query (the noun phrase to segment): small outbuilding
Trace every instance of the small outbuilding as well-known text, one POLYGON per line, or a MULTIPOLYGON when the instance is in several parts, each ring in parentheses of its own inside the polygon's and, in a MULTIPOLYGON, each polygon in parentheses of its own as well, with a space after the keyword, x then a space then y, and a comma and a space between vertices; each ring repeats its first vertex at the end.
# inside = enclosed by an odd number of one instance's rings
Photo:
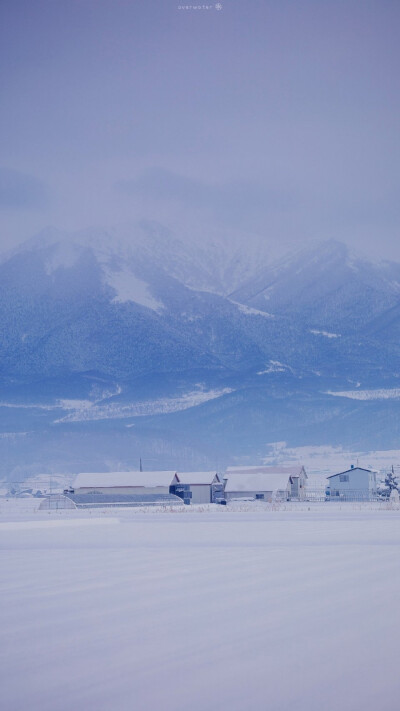
POLYGON ((213 503, 218 498, 223 498, 223 485, 217 471, 207 471, 205 472, 179 472, 175 477, 171 491, 184 498, 185 502, 195 504, 213 503))
POLYGON ((332 475, 328 477, 327 498, 333 500, 366 501, 376 498, 377 492, 376 473, 372 470, 352 466, 348 470, 332 475))

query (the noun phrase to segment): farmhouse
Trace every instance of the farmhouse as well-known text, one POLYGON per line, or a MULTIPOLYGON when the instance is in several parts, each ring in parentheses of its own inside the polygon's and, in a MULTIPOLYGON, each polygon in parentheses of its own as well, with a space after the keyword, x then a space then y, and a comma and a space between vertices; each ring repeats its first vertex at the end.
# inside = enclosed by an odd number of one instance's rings
POLYGON ((327 497, 332 500, 336 499, 361 501, 375 498, 377 492, 376 475, 372 470, 351 466, 350 469, 328 477, 327 497))
POLYGON ((204 503, 212 503, 218 498, 223 498, 223 484, 217 472, 213 471, 208 471, 204 472, 180 472, 175 477, 171 491, 184 498, 185 503, 199 504, 204 503))
POLYGON ((248 467, 229 467, 226 471, 226 479, 225 494, 227 499, 247 497, 266 500, 279 499, 283 500, 292 499, 304 499, 307 475, 303 466, 287 467, 261 466, 252 466, 248 467))

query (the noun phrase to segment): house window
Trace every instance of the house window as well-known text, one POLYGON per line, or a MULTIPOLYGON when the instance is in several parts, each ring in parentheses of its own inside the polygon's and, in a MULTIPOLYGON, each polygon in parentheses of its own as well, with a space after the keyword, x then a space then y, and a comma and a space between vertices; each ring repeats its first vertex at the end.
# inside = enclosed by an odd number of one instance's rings
POLYGON ((261 500, 259 499, 263 500, 264 498, 264 494, 258 493, 260 494, 256 494, 256 499, 261 500))
POLYGON ((343 474, 341 474, 340 477, 340 482, 349 482, 349 475, 343 474))

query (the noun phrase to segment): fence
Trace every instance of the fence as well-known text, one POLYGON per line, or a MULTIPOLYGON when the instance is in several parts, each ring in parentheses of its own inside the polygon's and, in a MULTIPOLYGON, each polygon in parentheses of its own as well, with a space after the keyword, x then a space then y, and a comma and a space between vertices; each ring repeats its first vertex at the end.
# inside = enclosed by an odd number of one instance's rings
POLYGON ((310 502, 315 501, 320 502, 324 501, 331 502, 342 502, 346 501, 353 502, 368 502, 381 500, 376 491, 360 490, 355 489, 341 490, 333 489, 335 490, 309 489, 307 487, 305 494, 305 500, 310 502))

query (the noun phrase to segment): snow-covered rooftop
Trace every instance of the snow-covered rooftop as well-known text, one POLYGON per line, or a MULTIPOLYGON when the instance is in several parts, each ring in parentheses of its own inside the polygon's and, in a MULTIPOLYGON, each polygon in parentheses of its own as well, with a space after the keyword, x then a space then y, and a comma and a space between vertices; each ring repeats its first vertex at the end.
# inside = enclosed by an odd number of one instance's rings
POLYGON ((264 472, 260 471, 255 467, 256 471, 243 471, 227 472, 227 481, 225 489, 226 492, 255 492, 280 491, 288 489, 290 475, 286 472, 274 472, 266 476, 264 472))
POLYGON ((212 484, 216 476, 218 481, 220 480, 216 471, 207 471, 205 472, 178 472, 177 476, 178 476, 180 483, 185 484, 190 484, 194 485, 199 484, 212 484))
POLYGON ((250 473, 258 473, 269 476, 276 474, 287 474, 288 478, 290 476, 295 477, 300 476, 305 473, 303 465, 289 466, 261 466, 250 466, 228 467, 226 470, 226 475, 241 473, 245 474, 250 473))
POLYGON ((145 487, 170 486, 176 473, 175 471, 129 471, 125 472, 80 473, 78 473, 73 485, 75 489, 84 488, 129 487, 145 487))

